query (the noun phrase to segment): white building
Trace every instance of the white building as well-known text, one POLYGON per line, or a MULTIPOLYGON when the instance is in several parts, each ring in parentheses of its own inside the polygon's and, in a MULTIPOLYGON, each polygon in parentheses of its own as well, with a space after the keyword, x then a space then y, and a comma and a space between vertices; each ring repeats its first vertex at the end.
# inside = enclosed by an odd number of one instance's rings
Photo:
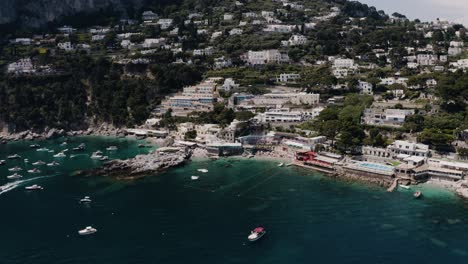
POLYGON ((284 63, 288 63, 289 61, 289 57, 287 53, 272 49, 273 50, 253 51, 248 51, 246 58, 247 63, 251 65, 262 65, 272 63, 277 63, 279 64, 284 63))
POLYGON ((264 32, 268 32, 285 33, 289 33, 293 32, 296 28, 300 30, 301 26, 297 25, 293 25, 275 24, 268 24, 263 30, 264 32))
POLYGON ((358 84, 358 89, 359 89, 361 94, 372 95, 373 95, 373 86, 372 84, 367 82, 359 81, 358 84))
POLYGON ((60 42, 62 43, 58 43, 57 46, 58 48, 66 51, 70 51, 74 50, 73 45, 72 46, 71 42, 60 42))
POLYGON ((279 83, 283 83, 294 82, 300 79, 300 74, 292 73, 282 73, 284 74, 280 74, 277 78, 277 82, 279 83))
POLYGON ((437 55, 429 54, 418 54, 417 57, 417 63, 422 66, 431 66, 435 65, 438 61, 438 57, 437 55))
POLYGON ((224 14, 223 16, 223 20, 225 21, 229 21, 233 20, 234 16, 233 14, 224 14))
POLYGON ((290 110, 286 108, 282 108, 280 109, 275 109, 267 111, 268 112, 258 114, 255 118, 259 123, 297 123, 302 122, 305 120, 302 112, 296 111, 290 111, 290 110))
POLYGON ((173 23, 173 19, 159 19, 157 23, 159 26, 160 24, 160 28, 164 30, 169 28, 173 23))
POLYGON ((336 68, 353 68, 355 63, 353 59, 335 59, 333 63, 333 67, 336 68))
POLYGON ((64 25, 66 26, 59 27, 57 30, 61 33, 64 34, 71 34, 77 30, 69 26, 64 25))
POLYGON ((21 59, 13 63, 8 64, 7 68, 7 72, 9 73, 20 74, 34 73, 36 71, 34 66, 30 58, 23 58, 25 59, 21 59))
POLYGON ((230 90, 239 88, 239 84, 236 84, 234 80, 231 78, 226 78, 222 86, 222 89, 226 91, 230 91, 230 90))
POLYGON ((416 112, 412 109, 385 109, 373 108, 369 108, 364 110, 363 116, 361 118, 362 123, 367 125, 380 126, 397 127, 401 127, 405 121, 407 116, 412 115, 416 112))
POLYGON ((424 144, 416 143, 412 143, 407 141, 397 140, 387 147, 388 151, 389 150, 393 157, 397 157, 397 156, 402 154, 405 155, 423 157, 429 157, 430 153, 429 146, 424 144))
POLYGON ((243 32, 243 30, 238 28, 235 28, 229 31, 230 36, 231 35, 241 35, 243 32))
POLYGON ((461 47, 449 47, 448 51, 448 55, 451 56, 456 56, 461 54, 463 50, 462 49, 461 47))
POLYGON ((289 40, 288 39, 288 44, 291 46, 305 45, 307 42, 307 38, 305 36, 296 34, 292 36, 291 36, 289 40))
POLYGON ((142 19, 145 21, 149 21, 158 19, 158 15, 152 11, 144 11, 142 15, 142 19))

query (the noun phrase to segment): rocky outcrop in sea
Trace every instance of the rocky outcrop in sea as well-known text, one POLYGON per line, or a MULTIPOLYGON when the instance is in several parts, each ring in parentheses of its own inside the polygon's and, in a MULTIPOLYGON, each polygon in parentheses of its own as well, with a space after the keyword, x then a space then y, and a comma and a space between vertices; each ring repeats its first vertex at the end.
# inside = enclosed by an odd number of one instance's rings
POLYGON ((136 179, 156 174, 169 168, 177 166, 182 164, 189 160, 192 154, 192 150, 188 148, 178 148, 168 147, 166 148, 161 148, 151 154, 143 155, 139 155, 134 158, 126 160, 114 160, 106 163, 101 167, 87 171, 82 171, 77 173, 78 176, 102 176, 111 177, 119 179, 136 179))

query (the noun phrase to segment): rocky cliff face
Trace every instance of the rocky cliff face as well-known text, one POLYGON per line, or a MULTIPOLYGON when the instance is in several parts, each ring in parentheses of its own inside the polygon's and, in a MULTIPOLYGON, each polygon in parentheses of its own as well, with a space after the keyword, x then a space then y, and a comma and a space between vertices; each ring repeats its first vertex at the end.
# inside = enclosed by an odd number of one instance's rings
POLYGON ((117 10, 121 9, 123 11, 125 6, 132 5, 137 8, 141 7, 141 6, 145 0, 0 0, 0 24, 3 24, 17 22, 22 25, 34 27, 38 27, 48 22, 54 21, 62 17, 75 14, 79 12, 92 12, 112 5, 117 10))

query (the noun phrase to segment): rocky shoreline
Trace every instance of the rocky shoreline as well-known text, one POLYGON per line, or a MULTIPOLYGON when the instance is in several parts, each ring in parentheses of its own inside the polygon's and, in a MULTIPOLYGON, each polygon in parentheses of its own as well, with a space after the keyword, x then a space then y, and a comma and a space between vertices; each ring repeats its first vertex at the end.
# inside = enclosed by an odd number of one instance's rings
POLYGON ((152 153, 144 155, 139 155, 134 158, 126 160, 114 160, 106 163, 102 166, 95 169, 84 171, 80 171, 75 174, 78 176, 102 176, 125 180, 131 180, 140 178, 161 172, 169 168, 181 165, 191 158, 192 150, 185 148, 162 148, 152 153))

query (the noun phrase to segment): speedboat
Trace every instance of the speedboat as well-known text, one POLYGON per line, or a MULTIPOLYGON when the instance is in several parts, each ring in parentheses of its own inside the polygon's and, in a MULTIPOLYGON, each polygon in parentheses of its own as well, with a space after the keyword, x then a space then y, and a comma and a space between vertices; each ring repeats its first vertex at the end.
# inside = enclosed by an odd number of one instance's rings
POLYGON ((206 169, 198 169, 197 171, 204 173, 207 173, 209 171, 206 169))
POLYGON ((52 162, 47 164, 47 166, 51 167, 60 165, 61 164, 55 161, 52 162))
POLYGON ((16 154, 12 155, 11 155, 6 158, 10 159, 19 159, 22 157, 20 155, 16 154))
POLYGON ((399 186, 402 188, 409 190, 410 188, 410 186, 408 186, 400 184, 399 186))
POLYGON ((102 153, 103 152, 97 151, 93 153, 92 152, 91 159, 99 159, 103 158, 102 153))
POLYGON ((114 151, 118 150, 117 146, 108 146, 110 147, 106 148, 106 150, 110 151, 114 151))
POLYGON ((25 187, 26 190, 43 190, 43 187, 35 184, 30 186, 25 187))
POLYGON ((190 179, 194 180, 198 180, 199 178, 199 176, 194 176, 196 175, 190 177, 192 178, 190 179))
POLYGON ((8 171, 13 172, 18 172, 22 170, 23 169, 17 166, 16 167, 10 168, 9 167, 8 171))
POLYGON ((38 148, 41 146, 37 144, 32 144, 28 147, 35 149, 33 148, 38 148))
POLYGON ((88 196, 83 197, 85 198, 80 199, 80 203, 88 203, 92 202, 91 198, 88 196))
POLYGON ((37 166, 41 166, 47 164, 43 161, 41 160, 39 160, 33 163, 32 164, 32 165, 37 166))
POLYGON ((39 148, 35 150, 38 152, 47 152, 50 150, 47 148, 39 148))
POLYGON ((421 197, 422 196, 422 192, 421 191, 417 191, 413 194, 414 198, 416 198, 417 199, 421 197))
POLYGON ((73 148, 74 151, 81 151, 85 150, 85 145, 86 144, 82 143, 77 147, 73 148))
POLYGON ((79 235, 88 235, 93 234, 97 232, 97 229, 96 229, 91 226, 87 226, 87 227, 83 229, 78 231, 79 235))
POLYGON ((64 152, 60 152, 54 155, 53 156, 53 157, 58 158, 62 158, 66 157, 66 154, 62 153, 64 152))
POLYGON ((40 173, 42 172, 38 169, 36 168, 32 168, 34 169, 28 170, 28 173, 35 174, 40 173))
POLYGON ((259 239, 264 236, 266 232, 264 228, 262 227, 258 227, 253 230, 252 230, 250 235, 248 236, 248 240, 253 242, 259 239))
POLYGON ((103 156, 98 160, 102 161, 106 161, 109 160, 109 157, 107 156, 103 156))
POLYGON ((280 163, 279 165, 278 163, 278 167, 283 167, 284 165, 284 163, 280 163))
POLYGON ((16 173, 15 173, 12 175, 7 176, 7 179, 16 179, 23 178, 21 177, 23 176, 16 173))

